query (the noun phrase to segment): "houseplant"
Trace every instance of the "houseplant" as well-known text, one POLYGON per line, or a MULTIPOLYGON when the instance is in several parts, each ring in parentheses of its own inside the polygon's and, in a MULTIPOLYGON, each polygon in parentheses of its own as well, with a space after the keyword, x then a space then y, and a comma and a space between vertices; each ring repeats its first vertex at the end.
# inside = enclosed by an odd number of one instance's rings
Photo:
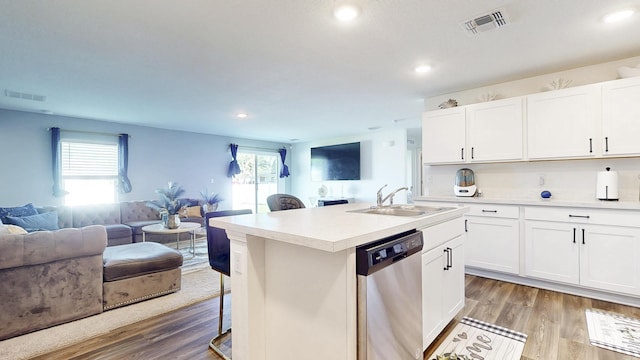
POLYGON ((210 193, 206 190, 204 190, 200 192, 200 193, 204 201, 203 205, 203 209, 205 213, 211 212, 216 210, 218 206, 219 205, 217 204, 223 200, 219 195, 219 194, 214 193, 210 193))
POLYGON ((180 222, 178 214, 181 207, 181 204, 178 198, 186 191, 177 183, 170 181, 166 188, 160 188, 155 191, 159 196, 159 200, 154 200, 147 203, 148 206, 159 211, 163 218, 163 222, 167 228, 172 229, 178 228, 180 222), (164 218, 165 213, 167 217, 165 222, 164 218))

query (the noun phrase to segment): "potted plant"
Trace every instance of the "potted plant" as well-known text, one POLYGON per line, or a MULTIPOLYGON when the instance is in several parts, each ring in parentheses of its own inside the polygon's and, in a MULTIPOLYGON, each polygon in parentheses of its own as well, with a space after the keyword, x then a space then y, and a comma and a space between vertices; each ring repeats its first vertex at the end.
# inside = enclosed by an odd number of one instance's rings
POLYGON ((218 195, 220 194, 212 193, 208 193, 207 189, 200 192, 200 193, 204 202, 202 206, 205 213, 216 211, 218 207, 218 203, 222 201, 223 199, 218 195))
POLYGON ((159 200, 150 201, 146 205, 159 211, 163 218, 163 222, 166 227, 170 229, 178 228, 180 224, 180 220, 178 214, 181 207, 181 204, 178 198, 186 191, 177 183, 169 181, 167 188, 160 188, 155 191, 159 196, 159 200), (164 218, 166 213, 166 222, 164 218))

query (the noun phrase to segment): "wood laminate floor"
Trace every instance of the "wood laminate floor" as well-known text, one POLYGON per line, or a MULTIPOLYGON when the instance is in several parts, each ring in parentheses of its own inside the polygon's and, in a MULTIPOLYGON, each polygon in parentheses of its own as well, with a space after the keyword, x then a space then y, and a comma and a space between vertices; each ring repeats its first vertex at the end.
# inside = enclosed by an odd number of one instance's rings
MULTIPOLYGON (((457 318, 468 316, 528 334, 522 360, 578 359, 583 360, 632 360, 637 358, 598 348, 590 345, 584 312, 588 307, 618 313, 631 317, 640 318, 640 308, 625 306, 597 300, 467 275, 466 280, 466 305, 457 318)), ((113 332, 73 346, 40 356, 36 360, 65 359, 222 359, 208 349, 209 340, 217 332, 218 308, 218 299, 212 299, 121 328, 113 332)), ((453 321, 425 353, 424 360, 431 360, 426 355, 433 351, 453 328, 457 321, 453 321)))

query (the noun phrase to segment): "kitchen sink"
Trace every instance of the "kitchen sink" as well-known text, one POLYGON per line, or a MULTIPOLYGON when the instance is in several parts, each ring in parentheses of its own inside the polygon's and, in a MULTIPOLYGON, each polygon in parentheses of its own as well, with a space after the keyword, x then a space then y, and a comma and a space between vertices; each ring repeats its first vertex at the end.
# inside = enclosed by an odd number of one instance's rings
POLYGON ((409 217, 418 217, 430 215, 452 209, 448 207, 436 207, 412 205, 409 204, 405 205, 392 205, 379 207, 375 206, 368 208, 348 211, 350 212, 370 214, 387 215, 409 217))

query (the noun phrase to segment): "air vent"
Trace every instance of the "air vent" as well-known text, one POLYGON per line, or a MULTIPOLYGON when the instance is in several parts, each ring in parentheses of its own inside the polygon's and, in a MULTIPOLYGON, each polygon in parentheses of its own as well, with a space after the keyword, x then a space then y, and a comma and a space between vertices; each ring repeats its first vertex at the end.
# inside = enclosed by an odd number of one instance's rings
POLYGON ((469 20, 465 21, 463 24, 464 29, 469 33, 474 35, 479 33, 484 32, 502 27, 510 23, 509 19, 504 10, 495 10, 487 14, 484 14, 469 20))
POLYGON ((5 96, 13 98, 43 102, 46 100, 46 96, 33 94, 26 93, 10 90, 5 90, 5 96))

